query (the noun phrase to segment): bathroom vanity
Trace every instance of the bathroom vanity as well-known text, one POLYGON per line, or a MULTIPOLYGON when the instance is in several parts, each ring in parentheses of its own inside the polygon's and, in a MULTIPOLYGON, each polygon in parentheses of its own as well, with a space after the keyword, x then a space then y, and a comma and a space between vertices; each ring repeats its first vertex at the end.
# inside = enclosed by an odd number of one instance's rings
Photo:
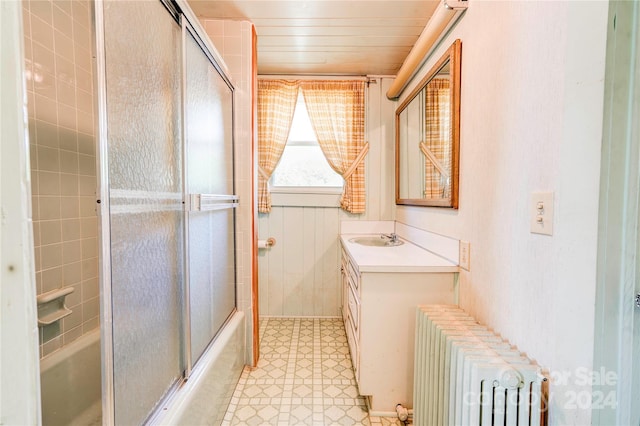
POLYGON ((458 302, 457 276, 458 265, 410 242, 401 240, 404 244, 396 246, 364 245, 354 241, 374 242, 381 234, 371 235, 342 234, 341 238, 342 252, 342 313, 357 383, 361 395, 367 396, 370 412, 376 415, 395 415, 395 407, 399 403, 412 408, 413 400, 414 340, 416 306, 422 304, 449 304, 458 302))

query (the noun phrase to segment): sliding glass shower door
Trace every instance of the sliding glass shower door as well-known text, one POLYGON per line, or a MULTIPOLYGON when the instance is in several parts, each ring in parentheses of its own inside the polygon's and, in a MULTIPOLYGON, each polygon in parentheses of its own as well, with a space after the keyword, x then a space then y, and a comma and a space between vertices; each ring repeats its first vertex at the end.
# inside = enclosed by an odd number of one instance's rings
POLYGON ((233 171, 233 134, 232 130, 233 94, 231 88, 205 53, 191 32, 187 30, 185 45, 186 64, 185 115, 187 166, 187 192, 191 201, 188 216, 188 272, 190 311, 190 359, 194 365, 235 308, 234 208, 237 204, 234 194, 233 171))
POLYGON ((111 281, 113 336, 113 373, 115 416, 115 424, 140 424, 168 390, 181 376, 184 369, 181 346, 183 277, 182 153, 181 148, 181 28, 160 2, 108 1, 104 3, 104 27, 106 58, 108 161, 111 249, 111 281))
POLYGON ((125 425, 144 423, 169 393, 185 378, 235 309, 235 262, 234 217, 237 198, 234 194, 233 171, 233 88, 175 3, 158 1, 109 1, 97 3, 96 21, 104 41, 98 41, 99 64, 101 103, 101 193, 104 200, 101 215, 103 243, 103 291, 106 300, 111 295, 111 304, 103 308, 103 319, 106 323, 104 392, 107 396, 105 422, 125 425))

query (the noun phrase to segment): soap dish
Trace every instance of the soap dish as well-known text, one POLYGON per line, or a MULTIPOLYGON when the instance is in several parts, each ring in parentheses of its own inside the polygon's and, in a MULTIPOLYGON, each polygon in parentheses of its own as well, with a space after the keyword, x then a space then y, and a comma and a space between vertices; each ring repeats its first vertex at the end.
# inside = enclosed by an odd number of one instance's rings
POLYGON ((72 310, 66 307, 65 302, 65 297, 74 291, 74 287, 66 287, 54 290, 37 296, 38 316, 38 326, 43 327, 54 323, 71 314, 72 310))

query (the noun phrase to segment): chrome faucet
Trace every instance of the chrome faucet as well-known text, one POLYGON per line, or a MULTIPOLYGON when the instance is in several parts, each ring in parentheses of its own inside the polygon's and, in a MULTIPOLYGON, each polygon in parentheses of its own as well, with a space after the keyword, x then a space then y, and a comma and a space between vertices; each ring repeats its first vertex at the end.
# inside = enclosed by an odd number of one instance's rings
POLYGON ((398 236, 396 233, 392 233, 390 234, 381 234, 381 238, 385 238, 389 239, 389 242, 393 244, 397 243, 398 241, 398 236))

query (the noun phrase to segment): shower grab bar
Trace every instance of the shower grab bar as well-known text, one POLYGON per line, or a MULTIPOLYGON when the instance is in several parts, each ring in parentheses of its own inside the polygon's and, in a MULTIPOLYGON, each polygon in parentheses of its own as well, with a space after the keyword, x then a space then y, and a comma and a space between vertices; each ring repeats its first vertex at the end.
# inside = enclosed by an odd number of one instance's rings
POLYGON ((225 209, 238 207, 239 196, 233 195, 202 194, 189 194, 189 211, 207 211, 225 209))

